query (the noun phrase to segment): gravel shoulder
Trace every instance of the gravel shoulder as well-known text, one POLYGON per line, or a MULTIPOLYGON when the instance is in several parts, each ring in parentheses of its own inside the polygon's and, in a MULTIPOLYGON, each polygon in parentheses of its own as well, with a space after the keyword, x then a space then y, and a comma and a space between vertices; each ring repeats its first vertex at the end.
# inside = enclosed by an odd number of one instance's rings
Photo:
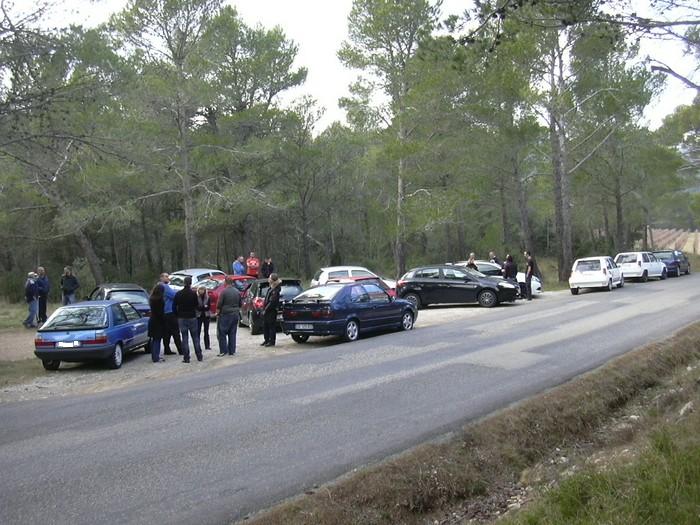
MULTIPOLYGON (((216 323, 210 325, 211 351, 204 351, 204 361, 198 362, 193 358, 191 364, 183 364, 179 355, 166 356, 166 362, 154 364, 141 349, 126 355, 122 367, 118 370, 111 370, 99 363, 62 363, 58 372, 43 372, 37 377, 27 382, 1 387, 0 392, 0 403, 40 399, 61 396, 96 393, 119 388, 124 388, 149 382, 179 377, 186 374, 201 373, 229 366, 236 366, 248 362, 340 344, 339 338, 314 337, 304 344, 297 344, 288 336, 278 332, 277 342, 274 348, 261 347, 262 335, 252 336, 247 328, 239 328, 237 339, 237 354, 233 357, 217 357, 218 349, 216 342, 216 323)), ((0 368, 9 361, 36 359, 33 354, 34 331, 24 329, 0 331, 0 368)), ((420 310, 415 329, 417 330, 462 319, 466 320, 483 314, 488 310, 475 305, 462 305, 458 306, 430 307, 420 310)), ((505 305, 501 308, 522 308, 525 303, 517 302, 513 305, 505 305)))

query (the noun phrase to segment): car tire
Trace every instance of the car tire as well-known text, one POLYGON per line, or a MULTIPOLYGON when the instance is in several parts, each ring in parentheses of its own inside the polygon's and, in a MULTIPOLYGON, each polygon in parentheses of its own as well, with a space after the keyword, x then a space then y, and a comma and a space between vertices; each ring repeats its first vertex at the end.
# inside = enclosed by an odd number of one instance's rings
POLYGON ((294 333, 292 334, 291 335, 292 339, 297 343, 302 344, 308 341, 309 337, 309 335, 305 334, 294 333))
POLYGON ((252 312, 249 312, 248 317, 249 328, 250 328, 251 335, 258 335, 262 332, 261 328, 257 325, 256 324, 253 318, 252 312))
POLYGON ((409 331, 413 329, 414 323, 414 317, 412 312, 408 311, 403 313, 400 327, 402 331, 409 331))
POLYGON ((360 327, 358 321, 351 319, 346 323, 344 333, 344 337, 345 341, 350 342, 356 341, 359 337, 360 333, 360 327))
POLYGON ((644 283, 648 281, 648 274, 646 270, 643 273, 642 278, 641 276, 640 281, 644 283))
POLYGON ((691 269, 690 264, 689 264, 687 269, 685 273, 685 275, 689 275, 691 273, 691 269))
POLYGON ((664 268, 660 276, 660 280, 665 280, 667 277, 668 276, 666 268, 664 268))
POLYGON ((676 267, 675 277, 680 277, 682 273, 681 270, 680 265, 676 267))
POLYGON ((619 284, 617 286, 618 288, 622 288, 624 287, 624 283, 625 281, 623 275, 622 277, 621 275, 619 284))
POLYGON ((61 361, 59 360, 42 360, 42 364, 45 370, 50 371, 55 371, 59 369, 61 361))
POLYGON ((606 291, 611 292, 613 290, 613 286, 612 279, 609 279, 608 284, 606 288, 606 291))
POLYGON ((572 295, 578 295, 579 293, 579 288, 571 288, 570 291, 572 295))
POLYGON ((412 303, 416 308, 417 309, 421 308, 421 302, 420 298, 417 294, 413 293, 408 293, 402 298, 412 303))
POLYGON ((477 299, 479 303, 482 307, 490 308, 498 304, 498 298, 495 292, 491 290, 486 289, 479 293, 477 299))
POLYGON ((118 369, 121 367, 123 360, 123 348, 120 342, 115 345, 115 346, 113 351, 111 355, 108 359, 108 364, 109 368, 114 369, 118 369))

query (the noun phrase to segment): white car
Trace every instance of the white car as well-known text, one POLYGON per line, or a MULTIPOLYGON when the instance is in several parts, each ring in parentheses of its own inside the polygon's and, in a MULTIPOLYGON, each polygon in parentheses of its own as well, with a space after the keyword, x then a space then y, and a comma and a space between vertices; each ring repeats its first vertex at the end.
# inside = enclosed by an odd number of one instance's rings
POLYGON ((188 276, 192 278, 192 287, 195 287, 198 283, 215 275, 220 275, 225 276, 225 273, 217 269, 197 268, 180 270, 170 274, 170 285, 176 289, 180 289, 184 287, 184 279, 188 276))
MULTIPOLYGON (((502 277, 502 269, 500 266, 489 261, 477 260, 475 262, 479 270, 478 271, 483 274, 490 277, 502 277)), ((534 275, 531 282, 532 292, 533 296, 542 294, 543 288, 541 280, 534 275)), ((521 292, 524 297, 525 291, 525 285, 526 281, 524 272, 518 272, 516 278, 521 288, 521 292)), ((468 261, 459 261, 453 264, 466 267, 468 261)))
POLYGON ((322 268, 316 273, 310 282, 311 287, 326 284, 330 280, 349 280, 366 277, 373 277, 377 278, 380 277, 366 268, 357 266, 335 266, 322 268))
POLYGON ((665 264, 650 252, 624 252, 616 255, 614 261, 620 268, 624 275, 625 279, 639 278, 642 282, 646 282, 649 278, 656 277, 663 280, 667 278, 667 270, 665 264))
POLYGON ((569 284, 570 290, 573 295, 578 295, 580 288, 603 288, 611 291, 614 285, 619 288, 624 287, 624 276, 621 270, 609 256, 596 256, 578 259, 573 264, 569 284))

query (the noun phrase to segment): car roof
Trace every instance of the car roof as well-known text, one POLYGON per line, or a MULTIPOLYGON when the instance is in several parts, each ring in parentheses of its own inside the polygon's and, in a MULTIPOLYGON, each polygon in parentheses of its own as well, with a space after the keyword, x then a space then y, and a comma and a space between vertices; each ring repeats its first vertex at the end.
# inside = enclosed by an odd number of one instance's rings
POLYGON ((131 283, 104 283, 97 286, 96 288, 102 288, 112 290, 116 289, 133 290, 139 290, 139 291, 143 290, 145 291, 143 287, 137 284, 131 283))
MULTIPOLYGON (((301 283, 302 280, 298 278, 279 278, 279 280, 283 282, 288 281, 286 282, 292 281, 301 283)), ((254 280, 258 283, 267 283, 269 279, 265 278, 259 278, 254 280)))
POLYGON ((595 260, 606 259, 610 257, 608 256, 591 256, 587 257, 581 258, 575 260, 574 262, 584 261, 589 260, 595 260))
POLYGON ((217 272, 217 274, 225 274, 221 270, 208 268, 191 268, 189 269, 179 270, 170 274, 170 275, 174 275, 178 274, 181 275, 192 275, 209 272, 209 273, 213 272, 217 272))
POLYGON ((351 270, 361 270, 372 271, 368 269, 368 268, 360 266, 332 266, 330 267, 323 267, 322 266, 321 271, 330 271, 351 270))
POLYGON ((94 301, 82 301, 59 307, 62 308, 82 307, 86 306, 104 307, 116 304, 120 304, 126 302, 123 300, 96 300, 94 301))

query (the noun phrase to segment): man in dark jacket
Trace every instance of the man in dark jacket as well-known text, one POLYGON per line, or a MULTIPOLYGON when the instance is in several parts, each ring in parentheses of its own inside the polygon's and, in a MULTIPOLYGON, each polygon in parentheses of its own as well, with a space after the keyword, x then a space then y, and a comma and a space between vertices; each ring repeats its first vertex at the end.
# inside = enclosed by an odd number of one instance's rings
POLYGON ((226 279, 225 289, 219 295, 217 306, 218 321, 217 322, 217 336, 220 352, 218 358, 226 355, 233 356, 236 352, 236 339, 238 323, 240 318, 240 311, 241 299, 240 294, 234 284, 234 280, 231 276, 227 276, 226 279))
POLYGON ((176 347, 178 354, 183 355, 180 333, 177 318, 174 312, 173 306, 173 302, 176 292, 170 285, 170 279, 167 273, 160 274, 159 282, 163 285, 164 307, 164 314, 165 328, 163 337, 164 355, 175 355, 170 348, 170 339, 172 338, 176 347))
POLYGON ((76 292, 80 286, 77 278, 73 275, 71 267, 64 267, 64 273, 61 279, 61 287, 63 296, 62 299, 62 303, 64 306, 76 302, 76 292))
POLYGON ((184 280, 184 288, 176 293, 173 302, 173 308, 178 320, 179 329, 182 341, 183 363, 190 363, 189 335, 192 339, 194 344, 196 357, 198 361, 202 361, 203 357, 198 335, 197 318, 197 314, 198 300, 196 292, 191 288, 192 278, 188 275, 184 280))
POLYGON ((264 278, 269 278, 271 274, 275 273, 274 265, 271 257, 267 257, 264 261, 261 267, 261 276, 264 278))
POLYGON ((260 345, 265 347, 275 346, 276 340, 277 316, 280 300, 280 287, 281 281, 275 272, 268 277, 269 287, 266 295, 263 310, 263 322, 264 342, 260 345))
POLYGON ((37 288, 38 308, 38 322, 41 324, 47 320, 47 300, 50 289, 50 282, 44 268, 40 266, 37 269, 38 277, 36 281, 37 288))
POLYGON ((28 315, 23 324, 26 328, 33 328, 37 327, 36 316, 37 318, 37 286, 36 284, 37 274, 33 272, 29 272, 25 284, 25 297, 28 307, 28 315))

